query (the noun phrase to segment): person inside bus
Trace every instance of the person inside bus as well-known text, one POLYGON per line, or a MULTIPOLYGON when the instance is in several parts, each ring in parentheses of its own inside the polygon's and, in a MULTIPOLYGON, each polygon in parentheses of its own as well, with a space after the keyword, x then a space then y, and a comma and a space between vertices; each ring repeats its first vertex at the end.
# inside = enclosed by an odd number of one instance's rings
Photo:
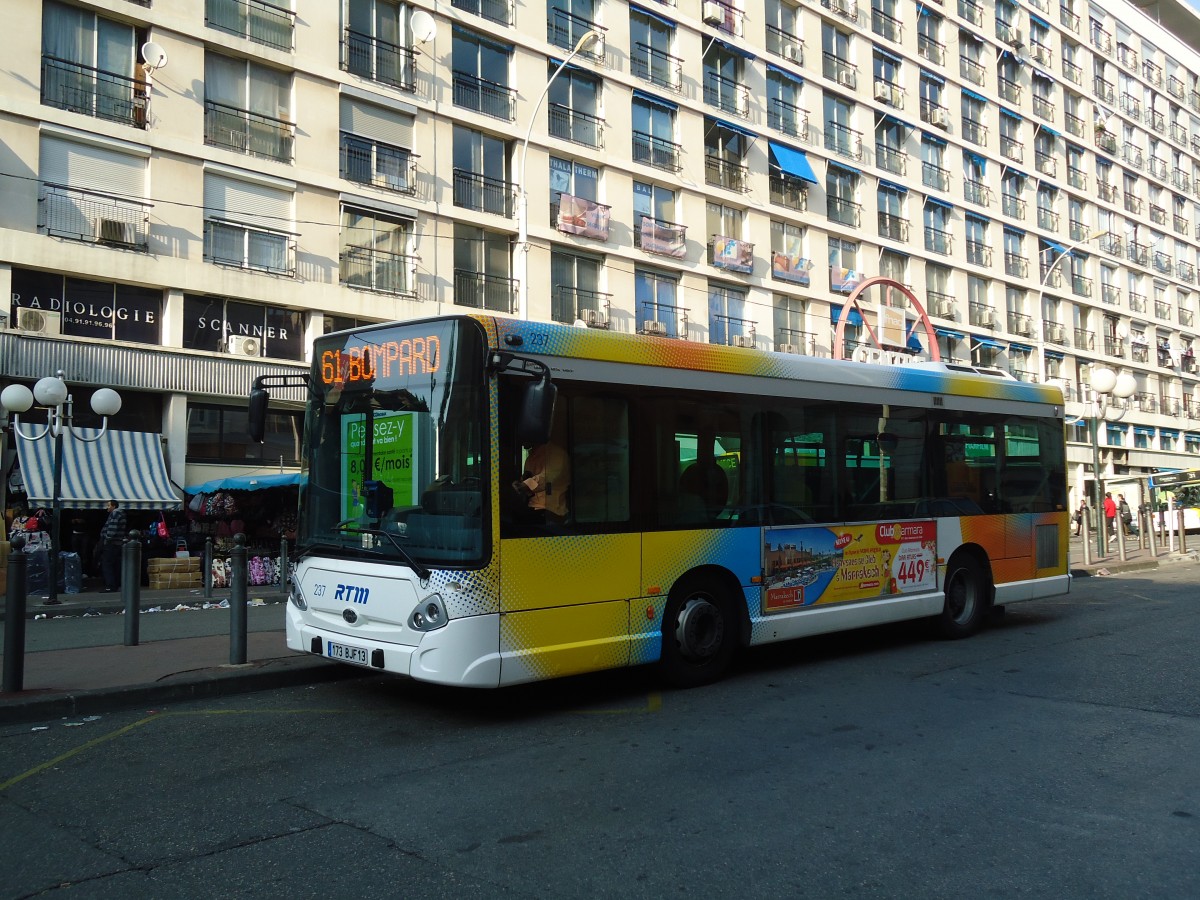
POLYGON ((529 510, 548 524, 563 524, 568 514, 568 492, 571 482, 571 469, 568 454, 559 445, 548 441, 529 448, 521 478, 513 482, 513 488, 525 501, 529 510))
POLYGON ((715 430, 703 427, 697 437, 697 458, 683 472, 679 481, 679 513, 683 524, 705 524, 715 520, 724 509, 728 500, 729 486, 728 476, 715 458, 715 430))

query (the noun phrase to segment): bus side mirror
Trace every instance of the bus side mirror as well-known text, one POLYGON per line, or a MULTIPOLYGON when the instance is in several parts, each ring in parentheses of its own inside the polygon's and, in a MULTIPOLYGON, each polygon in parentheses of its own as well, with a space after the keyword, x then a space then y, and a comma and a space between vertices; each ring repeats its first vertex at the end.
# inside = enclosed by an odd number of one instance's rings
POLYGON ((531 447, 546 443, 549 439, 552 424, 557 388, 548 377, 541 377, 532 381, 526 386, 516 427, 516 437, 523 446, 531 447))
POLYGON ((251 441, 261 444, 265 439, 266 417, 270 398, 267 390, 257 387, 251 390, 249 397, 248 422, 248 431, 251 441))

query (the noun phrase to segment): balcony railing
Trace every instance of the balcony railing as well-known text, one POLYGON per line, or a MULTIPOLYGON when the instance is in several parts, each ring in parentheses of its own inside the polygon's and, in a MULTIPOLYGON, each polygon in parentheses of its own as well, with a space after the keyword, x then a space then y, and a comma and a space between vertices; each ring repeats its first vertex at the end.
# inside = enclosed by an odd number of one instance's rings
POLYGON ((1120 193, 1119 188, 1114 184, 1100 181, 1097 186, 1099 196, 1105 201, 1115 203, 1119 199, 1120 193))
POLYGON ((1139 343, 1136 338, 1131 345, 1131 358, 1133 362, 1147 363, 1149 359, 1149 349, 1144 340, 1139 343))
POLYGON ((1196 275, 1195 268, 1192 263, 1186 262, 1181 260, 1177 264, 1177 276, 1179 279, 1189 283, 1194 283, 1196 279, 1196 275))
POLYGON ((632 74, 655 85, 677 92, 682 89, 682 76, 683 60, 642 43, 635 43, 630 58, 630 65, 632 74))
POLYGON ((953 295, 940 291, 928 290, 926 294, 926 308, 929 313, 944 319, 957 320, 958 316, 956 299, 953 295))
POLYGON ((1008 314, 1008 323, 1009 331, 1020 336, 1027 337, 1032 337, 1034 334, 1034 330, 1032 317, 1026 314, 1018 312, 1010 311, 1008 314))
POLYGON ((515 114, 515 91, 507 86, 486 80, 470 73, 455 71, 453 75, 453 105, 479 112, 490 117, 506 121, 513 121, 515 114))
POLYGON ((293 40, 295 13, 288 9, 258 0, 205 0, 206 25, 224 32, 245 37, 256 43, 285 51, 293 50, 293 40))
POLYGON ((1024 219, 1026 214, 1026 201, 1008 193, 1002 193, 1002 211, 1004 215, 1014 218, 1024 219))
POLYGON ((725 112, 742 117, 748 116, 749 110, 749 89, 735 80, 709 70, 704 73, 704 102, 725 112))
POLYGON ((1115 89, 1113 83, 1099 76, 1094 76, 1093 83, 1093 90, 1099 99, 1110 104, 1114 102, 1115 94, 1115 89))
POLYGON ((857 87, 857 67, 832 52, 824 51, 822 55, 823 67, 823 77, 835 81, 838 85, 852 90, 857 87))
POLYGON ((1121 338, 1113 336, 1105 336, 1104 341, 1104 351, 1106 356, 1120 358, 1125 358, 1125 349, 1124 342, 1121 338))
POLYGON ((1006 274, 1023 278, 1027 276, 1028 270, 1028 260, 1025 256, 1013 253, 1006 252, 1004 255, 1004 264, 1006 274))
POLYGON ((713 235, 708 245, 708 261, 710 265, 730 271, 749 275, 753 270, 754 258, 754 244, 724 235, 713 235))
POLYGON ((967 261, 972 264, 978 266, 989 267, 992 262, 992 249, 985 242, 974 240, 966 240, 966 251, 967 261))
POLYGON ((608 240, 611 215, 611 207, 583 197, 579 197, 560 191, 551 206, 551 221, 559 232, 605 241, 608 240))
POLYGON ((830 196, 827 199, 827 216, 829 220, 840 224, 858 227, 861 223, 861 205, 847 199, 830 196))
POLYGON ((1060 22, 1072 32, 1078 34, 1080 30, 1080 17, 1065 5, 1060 5, 1060 22))
POLYGON ((1164 274, 1170 274, 1174 266, 1174 261, 1170 255, 1159 251, 1155 251, 1153 259, 1153 268, 1157 271, 1164 274))
POLYGON ((779 98, 768 98, 767 116, 768 126, 791 136, 800 138, 803 142, 808 142, 808 111, 779 98))
POLYGON ((1074 344, 1075 348, 1092 352, 1095 350, 1095 333, 1089 330, 1078 328, 1074 328, 1074 344))
POLYGON ((146 82, 50 56, 42 56, 41 102, 45 105, 145 129, 149 92, 146 82))
POLYGON ((1087 175, 1085 170, 1079 168, 1068 166, 1067 173, 1067 178, 1068 182, 1071 186, 1081 190, 1087 190, 1087 175))
POLYGON ((1140 118, 1141 114, 1141 100, 1128 93, 1122 93, 1120 100, 1120 109, 1130 118, 1136 120, 1140 118))
POLYGON ((451 4, 454 8, 464 10, 485 19, 507 26, 514 24, 513 13, 513 6, 511 0, 452 0, 451 4))
POLYGON ((1176 214, 1172 216, 1173 230, 1179 234, 1187 234, 1188 228, 1186 217, 1176 214))
POLYGON ((611 306, 611 294, 569 285, 558 285, 552 295, 552 317, 554 321, 570 324, 577 321, 582 321, 592 328, 608 329, 610 324, 609 313, 611 306))
POLYGON ((985 78, 985 69, 980 63, 966 56, 960 55, 960 73, 963 78, 977 85, 983 85, 985 78))
POLYGON ((1147 119, 1151 129, 1161 134, 1166 131, 1166 124, 1165 115, 1161 112, 1150 108, 1147 112, 1147 119))
POLYGON ((1116 256, 1120 256, 1124 255, 1124 246, 1123 239, 1120 235, 1110 231, 1102 235, 1099 240, 1099 246, 1102 251, 1116 256))
POLYGON ((1071 278, 1072 290, 1075 295, 1080 296, 1092 296, 1093 282, 1091 278, 1076 274, 1072 274, 1071 278))
POLYGON ((1064 117, 1065 126, 1068 132, 1076 136, 1082 137, 1086 135, 1086 123, 1084 118, 1066 111, 1064 117))
POLYGON ((1130 292, 1129 297, 1129 307, 1132 312, 1143 313, 1147 313, 1148 302, 1146 296, 1142 294, 1134 292, 1130 292))
POLYGON ((632 156, 635 161, 645 163, 655 167, 669 171, 676 172, 681 169, 681 145, 643 132, 632 131, 632 156))
POLYGON ((1140 214, 1142 210, 1143 204, 1142 199, 1127 193, 1124 198, 1124 207, 1127 211, 1140 214))
POLYGON ((1186 126, 1180 122, 1172 122, 1170 126, 1170 135, 1172 140, 1184 146, 1188 146, 1189 134, 1186 126))
POLYGON ((968 307, 968 321, 973 327, 992 328, 996 327, 996 323, 995 310, 986 304, 975 302, 969 302, 968 307))
POLYGON ((205 105, 205 144, 258 157, 290 162, 293 157, 295 125, 286 121, 206 100, 205 105))
POLYGON ((904 109, 905 91, 902 85, 885 79, 877 79, 874 84, 875 98, 880 101, 896 109, 904 109))
POLYGON ((644 320, 638 333, 682 339, 687 339, 688 319, 688 312, 686 307, 650 301, 642 301, 644 320))
POLYGON ((952 247, 952 236, 950 232, 930 226, 925 226, 924 231, 925 250, 943 255, 949 255, 952 247))
POLYGON ((1193 310, 1181 307, 1177 311, 1178 322, 1185 327, 1190 327, 1193 325, 1194 317, 1193 310))
POLYGON ((1167 212, 1165 208, 1154 204, 1149 205, 1149 214, 1150 218, 1153 223, 1166 226, 1167 221, 1167 212))
POLYGON ((1190 190, 1191 186, 1191 181, 1190 177, 1183 169, 1175 168, 1172 173, 1172 181, 1173 185, 1181 190, 1186 191, 1190 190))
POLYGON ((1050 210, 1039 206, 1037 214, 1038 227, 1050 231, 1058 231, 1060 218, 1058 214, 1050 210))
POLYGON ((295 276, 295 259, 296 243, 293 235, 283 232, 255 227, 215 217, 208 217, 204 223, 204 260, 215 264, 291 277, 295 276))
POLYGON ((1082 85, 1083 81, 1083 71, 1082 67, 1074 63, 1064 59, 1061 66, 1064 77, 1071 82, 1077 85, 1082 85))
POLYGON ((1021 103, 1022 89, 1021 85, 1014 81, 1002 76, 998 76, 998 91, 1002 99, 1015 104, 1021 103))
POLYGON ((982 26, 983 18, 983 6, 973 0, 958 0, 958 10, 959 16, 965 19, 972 24, 978 26, 982 26))
POLYGON ((686 226, 642 215, 638 217, 634 237, 634 246, 646 252, 678 259, 682 259, 686 253, 686 226))
POLYGON ((1085 223, 1080 220, 1074 219, 1069 219, 1069 232, 1070 240, 1079 242, 1083 242, 1092 231, 1085 223))
POLYGON ((945 106, 938 104, 926 99, 920 99, 920 118, 925 122, 947 130, 951 125, 949 109, 945 106))
POLYGON ((1011 160, 1018 162, 1023 161, 1023 144, 1015 139, 1001 133, 1000 138, 1000 151, 1002 155, 1011 160))
POLYGON ((568 106, 551 102, 548 107, 548 129, 551 136, 567 140, 579 144, 598 149, 604 147, 604 120, 597 116, 574 109, 568 106))
POLYGON ((839 123, 828 121, 826 125, 824 142, 825 148, 845 157, 857 160, 862 158, 862 133, 839 123))
POLYGON ((1126 143, 1122 148, 1122 159, 1128 164, 1138 169, 1143 168, 1144 162, 1143 152, 1140 148, 1126 143))
POLYGON ((962 122, 962 135, 964 139, 979 145, 985 145, 987 142, 988 127, 981 122, 975 119, 963 115, 962 122))
POLYGON ((785 31, 769 23, 766 26, 766 48, 768 52, 773 53, 799 66, 803 66, 803 41, 798 37, 785 31))
POLYGON ((151 204, 120 198, 98 192, 45 183, 41 190, 39 224, 48 235, 90 243, 94 243, 131 250, 145 251, 149 249, 148 214, 151 204))
POLYGON ((748 167, 744 165, 727 160, 714 154, 705 154, 705 171, 706 183, 741 192, 748 190, 748 167))
POLYGON ((1155 156, 1151 156, 1149 160, 1149 169, 1152 176, 1165 181, 1167 177, 1167 165, 1166 161, 1155 156))
POLYGON ((1183 100, 1185 95, 1185 86, 1183 81, 1174 75, 1169 75, 1167 79, 1167 92, 1177 99, 1183 100))
POLYGON ((1035 41, 1030 41, 1030 54, 1034 62, 1047 67, 1053 65, 1053 50, 1049 45, 1035 41))
POLYGON ((906 171, 907 155, 903 150, 889 146, 881 142, 877 142, 875 148, 876 163, 878 167, 892 174, 899 175, 904 175, 906 171))
POLYGON ((1120 63, 1125 67, 1136 69, 1138 65, 1138 54, 1135 49, 1126 43, 1120 42, 1117 46, 1117 56, 1120 63))
POLYGON ((981 181, 969 180, 963 182, 964 199, 968 202, 981 206, 986 207, 990 206, 990 188, 981 181))
POLYGON ((723 0, 707 0, 702 10, 704 22, 732 35, 742 36, 744 29, 744 14, 741 9, 723 0))
POLYGON ((511 182, 490 177, 466 170, 455 168, 453 172, 453 201, 455 206, 511 218, 513 212, 514 187, 511 182))
POLYGON ((1115 306, 1119 305, 1121 301, 1121 289, 1115 285, 1109 284, 1102 284, 1102 289, 1101 298, 1103 303, 1115 306))
POLYGON ((414 194, 416 186, 415 156, 406 150, 347 133, 341 135, 340 170, 341 177, 354 182, 406 194, 414 194))
POLYGON ((1056 288, 1061 287, 1063 278, 1061 270, 1057 267, 1052 267, 1052 263, 1048 262, 1044 255, 1039 266, 1043 287, 1056 288))
POLYGON ((938 65, 944 65, 946 48, 944 44, 924 34, 918 33, 917 39, 918 55, 923 58, 938 65))
POLYGON ((415 259, 407 255, 385 251, 369 246, 357 246, 351 245, 344 248, 340 257, 340 279, 342 283, 352 287, 392 294, 406 295, 412 294, 410 274, 415 259))
POLYGON ((769 176, 769 202, 797 211, 806 211, 808 207, 807 183, 797 177, 781 173, 772 172, 769 176))
POLYGON ((1049 99, 1035 93, 1032 100, 1034 114, 1041 118, 1048 120, 1054 120, 1056 113, 1056 105, 1049 99))
POLYGON ((559 8, 547 9, 548 14, 547 25, 547 41, 553 45, 563 49, 571 50, 577 46, 581 38, 590 31, 600 35, 600 39, 592 41, 581 51, 580 55, 598 61, 603 61, 605 56, 605 47, 604 34, 606 29, 596 23, 578 15, 559 8))
POLYGON ((879 236, 902 242, 907 242, 909 231, 909 220, 897 215, 880 211, 878 215, 878 232, 879 236))
POLYGON ((454 271, 454 301, 456 305, 511 314, 515 308, 517 282, 510 277, 457 268, 454 271))
POLYGON ((902 24, 899 20, 877 8, 872 8, 871 15, 871 23, 873 32, 890 41, 898 43, 902 41, 902 24))
POLYGON ((944 168, 928 162, 922 162, 922 182, 924 186, 932 187, 939 190, 944 191, 948 190, 950 181, 950 175, 948 170, 944 168))
POLYGON ((341 68, 349 73, 410 92, 415 89, 414 72, 414 55, 413 50, 346 28, 343 38, 341 68))
POLYGON ((1154 313, 1155 317, 1164 320, 1169 320, 1171 317, 1171 308, 1168 302, 1156 299, 1154 303, 1155 310, 1154 313))
POLYGON ((1112 41, 1110 33, 1093 20, 1090 30, 1090 36, 1092 44, 1098 49, 1106 53, 1111 53, 1112 49, 1112 41))
POLYGON ((855 22, 858 20, 859 11, 857 0, 821 0, 821 6, 829 10, 835 14, 850 21, 855 22))

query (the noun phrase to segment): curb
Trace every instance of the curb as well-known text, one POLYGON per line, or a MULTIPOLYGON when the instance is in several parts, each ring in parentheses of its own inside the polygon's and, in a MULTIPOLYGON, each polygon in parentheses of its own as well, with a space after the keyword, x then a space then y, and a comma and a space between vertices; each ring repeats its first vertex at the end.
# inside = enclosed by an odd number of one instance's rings
POLYGON ((1128 572, 1152 570, 1159 568, 1161 560, 1148 560, 1122 563, 1118 562, 1111 565, 1097 565, 1087 569, 1079 568, 1070 570, 1071 577, 1098 577, 1102 571, 1106 575, 1115 575, 1128 572))
MULTIPOLYGON (((43 605, 41 597, 27 601, 25 618, 31 621, 41 614, 50 617, 83 617, 86 613, 114 614, 125 612, 125 604, 119 600, 104 599, 92 602, 69 599, 55 605, 43 605)), ((138 610, 143 613, 155 607, 163 607, 165 611, 172 611, 177 604, 198 605, 206 602, 215 604, 229 600, 229 596, 197 597, 184 597, 146 598, 143 594, 138 610)), ((277 593, 256 597, 248 596, 247 600, 261 599, 268 606, 287 602, 287 594, 277 593)), ((4 597, 0 594, 0 623, 7 621, 7 604, 4 597)), ((66 595, 74 597, 79 595, 66 595)))
POLYGON ((182 673, 157 683, 125 686, 106 689, 0 695, 0 725, 19 724, 55 718, 113 712, 143 705, 210 699, 259 691, 321 683, 378 674, 316 657, 298 656, 256 661, 240 666, 206 668, 182 673))

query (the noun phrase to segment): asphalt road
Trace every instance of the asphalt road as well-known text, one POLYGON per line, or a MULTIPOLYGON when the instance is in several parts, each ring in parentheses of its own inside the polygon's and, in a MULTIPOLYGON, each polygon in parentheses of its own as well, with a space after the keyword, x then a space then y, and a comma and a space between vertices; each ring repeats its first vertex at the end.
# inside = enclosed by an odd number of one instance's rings
POLYGON ((906 897, 1193 898, 1200 895, 1200 678, 1195 652, 1200 623, 1196 563, 1181 563, 1132 577, 1079 579, 1068 597, 1014 606, 988 631, 968 641, 937 643, 911 624, 755 650, 723 683, 692 691, 660 691, 648 670, 606 674, 500 692, 458 692, 376 677, 190 705, 0 730, 0 892, 1 896, 152 897, 906 897))

